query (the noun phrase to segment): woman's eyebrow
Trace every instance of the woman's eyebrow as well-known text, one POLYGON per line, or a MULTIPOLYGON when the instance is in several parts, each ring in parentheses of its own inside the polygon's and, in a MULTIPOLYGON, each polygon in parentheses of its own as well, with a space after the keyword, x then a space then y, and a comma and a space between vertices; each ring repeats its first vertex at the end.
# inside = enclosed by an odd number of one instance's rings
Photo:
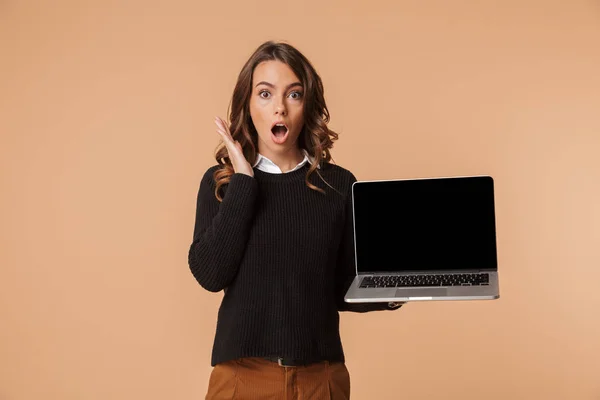
MULTIPOLYGON (((275 85, 265 81, 260 81, 256 86, 256 87, 262 84, 268 86, 272 88, 275 88, 275 85)), ((303 85, 299 82, 294 82, 286 87, 286 90, 296 86, 301 86, 303 85)))

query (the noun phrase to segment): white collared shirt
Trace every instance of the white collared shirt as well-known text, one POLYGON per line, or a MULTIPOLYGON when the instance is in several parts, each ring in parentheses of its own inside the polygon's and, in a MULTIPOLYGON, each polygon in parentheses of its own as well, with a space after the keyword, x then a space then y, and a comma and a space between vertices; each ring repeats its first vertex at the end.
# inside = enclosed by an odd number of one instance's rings
MULTIPOLYGON (((252 168, 257 168, 263 172, 272 173, 283 173, 281 169, 272 161, 270 159, 259 153, 258 154, 257 159, 252 168)), ((304 166, 307 162, 311 164, 314 162, 314 158, 309 155, 307 151, 303 149, 304 158, 297 166, 290 170, 285 173, 294 171, 304 166)))

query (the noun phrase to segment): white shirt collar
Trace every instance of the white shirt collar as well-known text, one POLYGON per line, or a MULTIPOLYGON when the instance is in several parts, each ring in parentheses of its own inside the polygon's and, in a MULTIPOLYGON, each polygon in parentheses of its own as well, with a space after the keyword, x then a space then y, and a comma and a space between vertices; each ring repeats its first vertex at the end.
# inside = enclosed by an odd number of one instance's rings
MULTIPOLYGON (((259 153, 258 154, 257 158, 252 168, 257 168, 262 171, 270 173, 283 173, 279 167, 275 163, 265 156, 259 153)), ((299 163, 292 169, 286 172, 286 173, 294 171, 304 166, 307 162, 313 165, 314 161, 314 158, 308 154, 308 153, 305 149, 301 149, 304 155, 304 159, 299 163)))

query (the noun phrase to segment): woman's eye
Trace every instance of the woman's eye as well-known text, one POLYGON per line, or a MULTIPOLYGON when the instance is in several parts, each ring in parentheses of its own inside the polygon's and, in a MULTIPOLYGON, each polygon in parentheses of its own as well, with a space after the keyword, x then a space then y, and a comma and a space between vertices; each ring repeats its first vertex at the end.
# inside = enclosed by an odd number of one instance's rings
MULTIPOLYGON (((296 95, 293 97, 292 98, 296 100, 301 98, 302 96, 302 92, 297 91, 293 91, 295 92, 290 93, 290 96, 296 95)), ((270 94, 267 90, 259 92, 259 96, 265 99, 269 97, 270 95, 270 94), (267 94, 269 96, 263 96, 263 94, 267 94)))

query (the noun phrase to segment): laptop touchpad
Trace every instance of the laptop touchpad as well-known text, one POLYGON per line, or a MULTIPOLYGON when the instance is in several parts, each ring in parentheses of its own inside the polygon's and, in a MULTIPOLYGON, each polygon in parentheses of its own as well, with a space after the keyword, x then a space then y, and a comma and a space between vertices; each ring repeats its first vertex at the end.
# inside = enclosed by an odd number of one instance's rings
POLYGON ((443 296, 447 294, 447 289, 443 288, 403 288, 401 289, 397 289, 396 296, 400 297, 421 296, 443 296))

